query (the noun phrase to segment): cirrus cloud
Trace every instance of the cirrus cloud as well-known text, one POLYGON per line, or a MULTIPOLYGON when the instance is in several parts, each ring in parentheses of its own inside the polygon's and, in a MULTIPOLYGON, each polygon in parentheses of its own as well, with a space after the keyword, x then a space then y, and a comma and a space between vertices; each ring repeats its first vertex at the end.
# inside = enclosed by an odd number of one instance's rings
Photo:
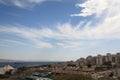
POLYGON ((120 1, 118 0, 98 0, 99 1, 93 0, 88 0, 82 4, 77 4, 78 7, 83 7, 83 8, 80 14, 73 14, 73 16, 80 16, 85 17, 93 15, 97 15, 98 16, 94 18, 101 20, 100 21, 99 23, 98 21, 96 25, 91 25, 93 24, 92 20, 88 22, 84 22, 84 21, 77 24, 78 25, 73 25, 70 23, 59 24, 54 26, 56 28, 54 29, 49 28, 35 29, 22 26, 24 25, 13 26, 11 24, 11 28, 10 26, 4 26, 6 27, 1 26, 0 31, 0 33, 7 33, 12 35, 16 35, 18 36, 34 42, 35 43, 37 47, 42 48, 51 48, 55 45, 52 44, 56 44, 57 46, 61 46, 64 48, 75 48, 81 46, 81 40, 93 40, 108 39, 106 40, 115 39, 120 39, 120 10, 119 12, 120 5, 120 1), (46 39, 50 39, 55 40, 55 42, 53 41, 46 40, 46 39), (85 24, 84 26, 82 25, 85 24), (20 28, 21 26, 22 28, 20 28), (103 15, 105 16, 102 16, 103 15))
POLYGON ((26 8, 24 9, 29 8, 33 8, 35 6, 47 1, 61 1, 59 0, 0 0, 1 5, 2 4, 9 5, 13 5, 20 8, 26 8))
POLYGON ((76 7, 84 8, 79 12, 81 13, 75 14, 70 15, 73 16, 81 16, 85 17, 93 15, 101 16, 103 14, 104 15, 108 13, 109 11, 110 13, 110 9, 116 7, 116 6, 120 7, 118 6, 120 2, 118 1, 120 0, 113 0, 115 1, 111 0, 89 0, 85 1, 85 2, 81 4, 82 3, 78 4, 80 3, 76 4, 76 7))

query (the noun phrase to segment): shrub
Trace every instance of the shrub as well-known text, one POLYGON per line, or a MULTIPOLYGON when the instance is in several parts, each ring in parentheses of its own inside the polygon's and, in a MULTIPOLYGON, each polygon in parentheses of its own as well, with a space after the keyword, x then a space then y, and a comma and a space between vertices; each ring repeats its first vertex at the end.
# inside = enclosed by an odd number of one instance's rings
POLYGON ((9 75, 6 75, 0 74, 0 79, 9 78, 9 75))
POLYGON ((94 79, 90 76, 88 76, 77 74, 57 74, 59 75, 55 75, 51 78, 53 78, 53 80, 92 80, 94 79))

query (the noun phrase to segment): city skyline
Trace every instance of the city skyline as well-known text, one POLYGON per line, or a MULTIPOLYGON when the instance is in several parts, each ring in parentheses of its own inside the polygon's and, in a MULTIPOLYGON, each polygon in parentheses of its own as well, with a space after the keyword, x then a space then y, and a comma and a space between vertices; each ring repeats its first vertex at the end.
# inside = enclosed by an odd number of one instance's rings
POLYGON ((119 52, 120 36, 120 13, 119 9, 120 5, 120 1, 118 0, 85 0, 8 0, 0 0, 0 59, 26 60, 35 61, 59 61, 76 60, 81 57, 86 57, 89 55, 93 55, 111 53, 113 54, 119 52))

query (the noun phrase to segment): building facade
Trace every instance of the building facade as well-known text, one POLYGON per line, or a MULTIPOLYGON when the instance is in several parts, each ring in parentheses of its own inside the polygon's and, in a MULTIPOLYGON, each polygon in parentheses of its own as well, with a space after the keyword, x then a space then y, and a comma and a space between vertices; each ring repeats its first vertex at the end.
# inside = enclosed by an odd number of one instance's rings
POLYGON ((78 66, 81 65, 79 66, 83 66, 89 64, 98 66, 102 65, 107 62, 111 62, 113 64, 120 63, 120 53, 113 54, 109 53, 105 54, 107 55, 102 55, 98 54, 97 56, 90 56, 86 57, 86 60, 85 58, 81 58, 76 61, 78 66))

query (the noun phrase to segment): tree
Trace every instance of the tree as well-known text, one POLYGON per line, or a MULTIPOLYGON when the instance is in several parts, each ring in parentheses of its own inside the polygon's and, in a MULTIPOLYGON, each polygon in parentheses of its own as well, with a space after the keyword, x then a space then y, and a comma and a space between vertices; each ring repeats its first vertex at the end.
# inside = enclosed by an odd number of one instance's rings
POLYGON ((113 77, 114 73, 112 71, 110 75, 109 76, 109 77, 113 77))
POLYGON ((90 68, 93 66, 91 64, 87 64, 87 67, 90 68))
POLYGON ((109 61, 102 64, 104 65, 109 69, 113 68, 112 67, 112 63, 113 62, 109 61))

